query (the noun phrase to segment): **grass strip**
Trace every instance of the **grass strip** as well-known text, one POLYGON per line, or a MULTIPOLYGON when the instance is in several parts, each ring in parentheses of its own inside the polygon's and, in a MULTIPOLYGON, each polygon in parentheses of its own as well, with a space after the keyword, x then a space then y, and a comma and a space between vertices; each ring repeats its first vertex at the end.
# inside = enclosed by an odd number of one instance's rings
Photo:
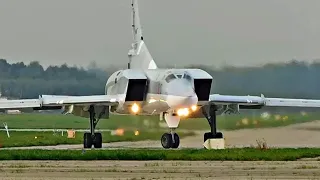
POLYGON ((303 158, 312 158, 320 156, 320 148, 304 148, 292 149, 294 148, 272 149, 263 150, 252 148, 236 148, 232 149, 217 150, 195 149, 171 150, 131 149, 102 150, 90 149, 83 152, 83 150, 0 150, 0 160, 187 160, 198 161, 202 160, 237 161, 294 161, 303 158))

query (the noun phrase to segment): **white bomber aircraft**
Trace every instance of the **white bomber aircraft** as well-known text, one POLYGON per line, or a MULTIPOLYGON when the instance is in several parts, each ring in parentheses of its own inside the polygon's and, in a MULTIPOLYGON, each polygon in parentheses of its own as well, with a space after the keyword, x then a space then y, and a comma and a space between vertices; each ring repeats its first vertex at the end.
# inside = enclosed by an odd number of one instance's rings
POLYGON ((218 110, 223 112, 236 113, 241 109, 257 109, 267 106, 277 107, 281 106, 294 107, 320 107, 320 100, 298 99, 272 98, 266 98, 262 95, 260 96, 241 96, 210 94, 210 90, 213 83, 213 77, 203 70, 199 69, 162 69, 158 68, 154 60, 149 52, 143 39, 139 16, 137 0, 132 0, 133 32, 133 38, 132 49, 128 52, 129 59, 128 68, 114 72, 109 78, 105 87, 105 95, 76 96, 42 95, 37 99, 4 100, 0 101, 0 109, 26 109, 39 110, 64 109, 65 113, 69 113, 83 117, 88 117, 90 121, 90 132, 84 133, 84 148, 91 148, 92 144, 96 148, 102 148, 102 138, 101 133, 95 132, 95 128, 98 122, 101 118, 109 119, 109 114, 158 115, 165 120, 170 130, 169 134, 165 132, 161 138, 161 143, 164 148, 178 148, 180 142, 179 137, 174 131, 178 126, 181 118, 200 117, 205 117, 208 121, 212 131, 204 134, 204 141, 211 139, 219 139, 223 138, 222 133, 216 131, 216 117, 218 110))

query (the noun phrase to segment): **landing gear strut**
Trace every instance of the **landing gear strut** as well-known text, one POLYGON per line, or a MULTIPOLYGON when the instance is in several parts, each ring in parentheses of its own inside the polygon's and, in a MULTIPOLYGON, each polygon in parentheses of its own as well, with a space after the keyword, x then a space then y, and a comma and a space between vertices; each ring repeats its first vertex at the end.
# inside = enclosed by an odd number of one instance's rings
POLYGON ((180 143, 180 139, 177 133, 175 133, 172 129, 170 133, 164 133, 161 138, 161 142, 162 146, 166 149, 171 148, 178 148, 180 143))
POLYGON ((92 146, 92 145, 96 148, 101 148, 102 146, 102 137, 101 133, 95 133, 95 128, 97 124, 98 123, 100 118, 98 119, 96 119, 95 114, 95 110, 93 105, 92 104, 89 108, 90 120, 90 133, 86 132, 85 134, 84 132, 84 143, 83 141, 84 148, 91 148, 92 146))
POLYGON ((210 105, 209 108, 209 116, 208 114, 204 108, 202 108, 202 111, 204 115, 208 121, 209 124, 211 128, 211 132, 208 132, 204 134, 204 142, 208 139, 219 139, 223 138, 223 134, 221 132, 217 132, 216 121, 216 116, 217 106, 215 105, 210 105))

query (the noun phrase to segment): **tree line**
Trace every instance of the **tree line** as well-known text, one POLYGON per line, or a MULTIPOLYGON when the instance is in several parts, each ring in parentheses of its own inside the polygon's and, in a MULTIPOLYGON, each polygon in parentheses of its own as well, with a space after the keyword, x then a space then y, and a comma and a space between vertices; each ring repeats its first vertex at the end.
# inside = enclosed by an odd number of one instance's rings
MULTIPOLYGON (((320 98, 320 84, 319 80, 320 74, 320 63, 316 62, 308 64, 302 61, 293 60, 287 63, 269 64, 259 67, 225 67, 221 69, 216 69, 212 67, 197 65, 188 66, 185 68, 200 68, 205 70, 214 77, 214 81, 212 89, 212 93, 240 95, 258 95, 263 94, 267 97, 307 98, 320 98)), ((45 69, 39 62, 35 61, 28 64, 21 62, 9 64, 5 59, 0 59, 0 83, 2 95, 11 98, 37 98, 41 94, 81 95, 104 94, 104 90, 105 84, 108 78, 117 68, 110 68, 106 70, 99 68, 96 66, 92 66, 87 69, 76 67, 72 67, 65 64, 58 66, 50 66, 45 69)))
POLYGON ((2 96, 5 96, 9 98, 38 98, 39 95, 44 94, 48 94, 55 95, 59 94, 66 95, 79 95, 100 94, 104 94, 104 86, 109 74, 98 68, 85 69, 81 67, 72 67, 65 64, 58 66, 50 66, 45 69, 39 62, 35 61, 25 64, 21 62, 9 64, 5 59, 0 59, 0 84, 2 96))

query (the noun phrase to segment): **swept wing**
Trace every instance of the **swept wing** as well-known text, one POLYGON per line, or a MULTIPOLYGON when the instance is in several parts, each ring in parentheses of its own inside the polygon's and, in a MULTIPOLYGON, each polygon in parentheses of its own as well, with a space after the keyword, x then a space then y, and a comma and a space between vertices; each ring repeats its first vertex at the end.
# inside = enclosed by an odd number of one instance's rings
POLYGON ((93 104, 96 105, 105 105, 109 106, 113 105, 117 105, 121 100, 118 95, 102 95, 80 96, 70 96, 50 95, 43 95, 36 99, 29 99, 7 100, 0 100, 0 109, 17 109, 32 108, 36 110, 47 109, 53 109, 56 107, 60 107, 68 105, 89 106, 93 104))
POLYGON ((213 94, 209 96, 209 104, 224 105, 233 105, 233 104, 245 106, 259 106, 280 107, 320 107, 320 100, 308 99, 300 99, 280 98, 268 98, 263 96, 265 95, 257 96, 239 96, 227 95, 213 94))

